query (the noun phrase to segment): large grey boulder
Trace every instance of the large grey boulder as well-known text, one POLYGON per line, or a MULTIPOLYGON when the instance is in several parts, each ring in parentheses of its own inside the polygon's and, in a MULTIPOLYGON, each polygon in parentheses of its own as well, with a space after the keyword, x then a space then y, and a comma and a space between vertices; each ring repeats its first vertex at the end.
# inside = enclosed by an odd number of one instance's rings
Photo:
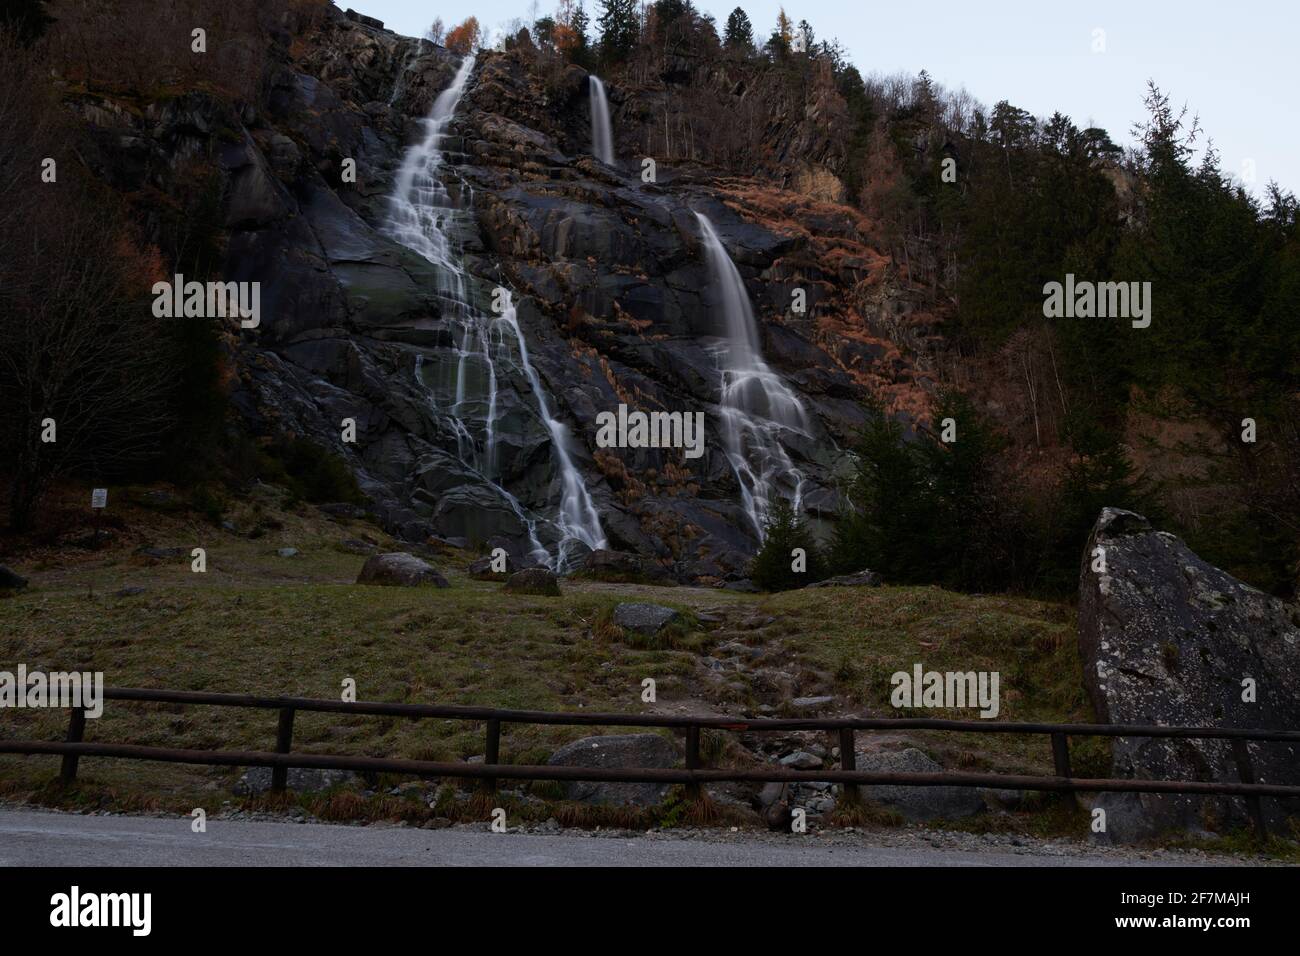
MULTIPOLYGON (((1104 508, 1087 544, 1080 580, 1079 638, 1085 685, 1099 721, 1110 723, 1280 729, 1300 729, 1300 611, 1243 583, 1200 559, 1177 536, 1153 530, 1147 519, 1128 511, 1104 508), (1243 700, 1247 678, 1255 683, 1255 701, 1243 700), (1092 570, 1099 556, 1104 556, 1105 571, 1092 570)), ((1241 799, 1169 795, 1102 794, 1094 804, 1107 810, 1106 841, 1129 843, 1170 829, 1195 832, 1248 822, 1241 799)), ((1228 741, 1131 737, 1115 739, 1110 777, 1238 781, 1238 769, 1228 741)), ((1300 748, 1292 744, 1251 742, 1248 749, 1258 782, 1300 785, 1300 748)), ((1276 821, 1284 810, 1275 800, 1263 800, 1266 816, 1276 821)))
MULTIPOLYGON (((654 734, 627 734, 589 737, 567 744, 555 752, 547 762, 553 766, 616 768, 644 768, 667 769, 675 766, 679 758, 675 747, 667 738, 654 734)), ((566 799, 596 804, 615 804, 652 805, 661 802, 668 789, 668 784, 648 783, 619 783, 584 781, 567 781, 565 785, 566 799)))
POLYGON ((647 636, 655 635, 681 618, 680 613, 672 608, 650 603, 629 602, 616 605, 613 616, 614 624, 628 631, 647 636))
MULTIPOLYGON (((860 793, 868 799, 898 812, 910 821, 953 820, 969 817, 985 809, 985 802, 974 787, 932 786, 873 785, 862 787, 860 793)), ((858 752, 855 756, 856 770, 886 773, 943 773, 944 769, 918 749, 908 748, 900 751, 858 752)))
POLYGON ((407 552, 391 552, 369 556, 356 580, 358 584, 411 587, 422 586, 449 587, 449 582, 431 565, 407 552))

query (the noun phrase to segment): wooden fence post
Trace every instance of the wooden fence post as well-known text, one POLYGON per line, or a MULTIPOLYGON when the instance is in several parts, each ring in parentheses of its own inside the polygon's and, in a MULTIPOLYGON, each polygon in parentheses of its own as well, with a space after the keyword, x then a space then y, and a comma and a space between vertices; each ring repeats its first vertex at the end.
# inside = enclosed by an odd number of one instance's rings
MULTIPOLYGON (((686 730, 686 744, 685 763, 688 770, 699 769, 701 765, 700 754, 700 729, 698 725, 689 725, 686 730)), ((701 786, 697 783, 689 783, 687 787, 687 794, 692 799, 698 799, 701 795, 701 786)))
MULTIPOLYGON (((855 731, 851 728, 840 728, 839 733, 839 742, 841 769, 845 771, 852 771, 856 770, 855 731)), ((860 801, 860 790, 857 784, 844 783, 842 794, 845 805, 857 805, 860 801)))
MULTIPOLYGON (((83 708, 75 707, 70 710, 70 720, 65 742, 74 743, 79 743, 83 741, 86 717, 83 708)), ((67 785, 75 782, 79 761, 79 755, 70 753, 64 755, 62 760, 60 777, 62 784, 67 785)))
MULTIPOLYGON (((276 747, 276 752, 284 754, 291 752, 295 710, 290 707, 282 707, 279 712, 276 747)), ((271 787, 272 792, 282 792, 286 789, 288 767, 281 765, 277 765, 272 768, 271 787)))
MULTIPOLYGON (((496 765, 499 761, 500 727, 500 719, 492 718, 486 722, 486 736, 484 761, 486 765, 496 765)), ((493 777, 484 777, 481 788, 486 793, 496 793, 497 779, 493 777)))
POLYGON ((1072 778, 1072 772, 1070 760, 1068 738, 1064 733, 1054 732, 1051 737, 1055 771, 1057 776, 1068 779, 1072 778))

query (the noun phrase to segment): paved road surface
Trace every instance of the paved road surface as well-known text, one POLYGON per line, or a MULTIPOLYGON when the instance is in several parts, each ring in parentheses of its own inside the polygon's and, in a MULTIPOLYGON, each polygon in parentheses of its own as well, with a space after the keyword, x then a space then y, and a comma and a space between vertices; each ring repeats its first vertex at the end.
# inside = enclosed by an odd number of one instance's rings
POLYGON ((207 866, 549 866, 1038 866, 1143 865, 1146 861, 1105 856, 1084 857, 1036 852, 975 851, 872 845, 832 845, 817 836, 784 837, 725 835, 707 840, 666 836, 626 837, 556 834, 496 833, 463 829, 426 830, 413 828, 209 820, 207 834, 192 834, 189 819, 82 815, 20 810, 0 810, 0 868, 19 865, 134 866, 202 865, 207 866))

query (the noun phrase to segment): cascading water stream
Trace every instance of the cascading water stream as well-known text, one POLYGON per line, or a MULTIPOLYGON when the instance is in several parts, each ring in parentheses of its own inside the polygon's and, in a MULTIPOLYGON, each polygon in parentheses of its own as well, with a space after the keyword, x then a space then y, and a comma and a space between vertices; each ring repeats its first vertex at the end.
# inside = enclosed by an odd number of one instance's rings
MULTIPOLYGON (((545 391, 531 361, 512 298, 507 292, 503 314, 496 316, 475 307, 467 290, 466 276, 452 232, 466 217, 439 177, 444 165, 444 138, 472 73, 475 57, 464 58, 450 86, 438 96, 426 120, 423 139, 407 151, 397 175, 383 232, 429 261, 435 268, 443 316, 458 325, 461 334, 455 347, 454 398, 450 407, 438 409, 430 391, 430 404, 456 438, 459 459, 499 495, 527 530, 534 556, 557 570, 567 570, 575 541, 593 549, 607 546, 595 506, 569 453, 567 427, 552 416, 545 391), (554 556, 538 540, 537 519, 529 517, 523 505, 499 483, 497 418, 500 380, 510 371, 523 375, 537 405, 537 412, 551 440, 553 460, 560 479, 560 503, 553 524, 558 534, 554 556)), ((422 354, 416 356, 416 379, 428 391, 422 354)))
POLYGON ((612 129, 608 100, 603 81, 592 73, 589 77, 589 94, 591 118, 592 153, 598 159, 609 166, 614 164, 612 129))
POLYGON ((718 354, 722 375, 719 409, 724 450, 740 485, 743 505, 761 541, 772 501, 782 486, 788 487, 796 513, 801 508, 803 478, 779 440, 783 430, 807 434, 808 420, 804 408, 790 388, 763 360, 757 326, 742 278, 708 218, 696 212, 714 291, 723 315, 725 340, 718 354))

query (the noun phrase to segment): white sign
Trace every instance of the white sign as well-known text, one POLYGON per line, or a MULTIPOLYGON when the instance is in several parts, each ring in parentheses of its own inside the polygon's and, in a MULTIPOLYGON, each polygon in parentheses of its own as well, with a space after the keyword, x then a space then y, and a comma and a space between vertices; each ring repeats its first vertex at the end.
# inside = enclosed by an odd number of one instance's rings
POLYGON ((107 497, 107 489, 103 488, 97 488, 92 490, 92 502, 91 507, 94 509, 102 509, 106 507, 107 497))

